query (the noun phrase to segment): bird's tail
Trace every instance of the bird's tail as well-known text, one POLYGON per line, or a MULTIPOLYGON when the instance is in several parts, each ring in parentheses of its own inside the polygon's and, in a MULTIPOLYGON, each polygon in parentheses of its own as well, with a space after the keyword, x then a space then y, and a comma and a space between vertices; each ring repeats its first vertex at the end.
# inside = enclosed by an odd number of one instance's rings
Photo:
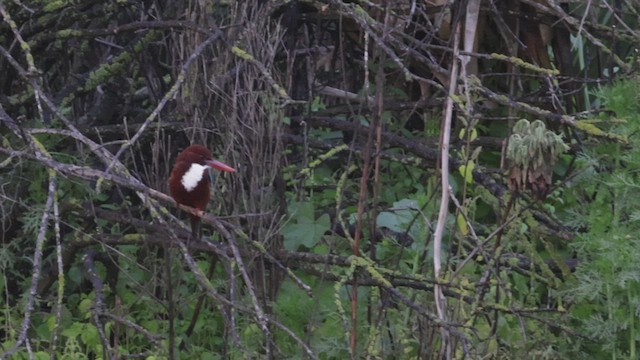
POLYGON ((190 218, 192 234, 192 240, 196 240, 196 241, 200 240, 202 236, 202 231, 201 220, 198 216, 191 215, 190 218))

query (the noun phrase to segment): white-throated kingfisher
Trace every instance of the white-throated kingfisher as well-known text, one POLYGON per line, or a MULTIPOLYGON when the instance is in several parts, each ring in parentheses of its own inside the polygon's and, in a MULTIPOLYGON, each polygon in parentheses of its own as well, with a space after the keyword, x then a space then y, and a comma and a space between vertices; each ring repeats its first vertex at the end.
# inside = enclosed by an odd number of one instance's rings
MULTIPOLYGON (((178 204, 186 205, 194 208, 203 213, 209 201, 210 193, 210 181, 208 169, 212 168, 228 172, 235 172, 235 169, 219 161, 213 159, 211 152, 205 147, 201 145, 191 145, 182 151, 177 158, 169 179, 169 186, 171 195, 178 204)), ((201 218, 190 213, 192 233, 192 237, 196 239, 201 239, 201 218)))

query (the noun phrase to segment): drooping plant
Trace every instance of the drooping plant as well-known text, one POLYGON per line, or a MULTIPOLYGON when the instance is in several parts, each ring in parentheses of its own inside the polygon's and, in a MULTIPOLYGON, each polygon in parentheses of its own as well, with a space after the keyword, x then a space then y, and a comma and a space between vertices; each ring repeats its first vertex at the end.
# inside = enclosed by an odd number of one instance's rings
POLYGON ((520 119, 513 128, 513 132, 510 137, 506 155, 510 163, 508 183, 511 190, 515 192, 530 190, 536 199, 544 199, 548 193, 552 180, 552 170, 558 159, 569 147, 563 140, 561 136, 547 129, 545 124, 540 119, 530 122, 525 119, 520 119))

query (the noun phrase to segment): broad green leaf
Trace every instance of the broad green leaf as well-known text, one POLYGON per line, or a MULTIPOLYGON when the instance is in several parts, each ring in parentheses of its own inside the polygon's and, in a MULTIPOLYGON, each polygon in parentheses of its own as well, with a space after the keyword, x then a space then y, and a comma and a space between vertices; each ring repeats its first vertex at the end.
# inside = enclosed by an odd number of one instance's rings
POLYGON ((81 338, 83 342, 89 346, 95 346, 100 344, 100 341, 96 326, 86 326, 84 330, 81 335, 81 338))
POLYGON ((51 359, 51 355, 49 352, 43 351, 39 351, 35 353, 34 354, 34 359, 37 360, 44 360, 51 359))
POLYGON ((324 214, 315 220, 313 205, 311 202, 300 202, 291 204, 289 209, 292 215, 291 222, 284 226, 281 233, 284 237, 284 245, 287 250, 293 251, 297 250, 302 245, 309 249, 315 246, 330 227, 330 219, 328 214, 324 214))
POLYGON ((93 304, 93 300, 89 298, 86 298, 82 300, 79 305, 78 308, 80 311, 80 312, 85 313, 89 312, 93 304))
POLYGON ((74 338, 78 336, 84 332, 84 324, 79 322, 74 322, 72 325, 62 330, 62 335, 66 337, 74 338))
POLYGON ((384 211, 378 214, 376 221, 377 227, 384 227, 396 232, 402 233, 407 232, 408 235, 415 240, 422 238, 425 234, 426 229, 423 217, 420 212, 418 201, 411 199, 403 199, 394 203, 393 206, 389 211, 384 211))
POLYGON ((400 232, 406 231, 406 225, 412 222, 417 213, 418 205, 417 201, 410 199, 403 199, 393 203, 392 211, 387 211, 379 213, 375 223, 379 227, 385 227, 393 231, 400 232))
POLYGON ((378 214, 376 223, 378 227, 385 227, 393 231, 399 232, 404 231, 403 224, 404 224, 396 213, 390 212, 382 212, 378 214))

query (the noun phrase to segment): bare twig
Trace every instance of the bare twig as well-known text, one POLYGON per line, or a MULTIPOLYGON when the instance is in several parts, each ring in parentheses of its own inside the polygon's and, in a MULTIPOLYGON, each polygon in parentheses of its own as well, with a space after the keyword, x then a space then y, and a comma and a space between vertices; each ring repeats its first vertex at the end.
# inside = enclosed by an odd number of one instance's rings
POLYGON ((28 297, 24 312, 24 316, 21 328, 14 346, 9 349, 0 355, 0 359, 6 359, 13 355, 26 340, 28 331, 30 326, 31 316, 33 311, 37 293, 38 283, 40 280, 40 276, 42 265, 43 247, 48 226, 50 212, 53 205, 56 189, 56 175, 54 171, 49 171, 49 182, 47 199, 43 211, 38 234, 36 240, 35 248, 33 256, 32 279, 28 297))
POLYGON ((65 283, 64 268, 62 253, 60 226, 60 212, 59 207, 58 194, 56 193, 54 197, 53 211, 54 217, 55 242, 56 256, 56 261, 58 274, 57 278, 58 282, 58 287, 56 304, 55 309, 55 324, 52 331, 53 335, 52 337, 51 352, 53 358, 55 356, 58 340, 61 325, 65 283))
POLYGON ((103 359, 115 359, 111 352, 108 340, 105 331, 105 326, 101 318, 106 309, 104 293, 104 285, 96 269, 94 259, 97 253, 92 249, 88 249, 83 256, 83 263, 86 276, 92 284, 95 294, 92 311, 92 319, 96 328, 102 345, 103 359))
MULTIPOLYGON (((454 51, 450 74, 448 94, 446 102, 444 116, 442 124, 440 152, 441 154, 441 200, 437 223, 435 227, 434 236, 434 243, 433 247, 434 251, 433 261, 435 278, 440 280, 441 274, 441 269, 442 239, 446 223, 448 212, 450 184, 449 183, 449 146, 454 102, 452 97, 456 96, 458 79, 458 67, 459 55, 457 51, 459 47, 460 37, 460 22, 455 23, 454 38, 454 51)), ((446 310, 446 300, 439 285, 434 286, 434 294, 438 316, 442 322, 446 322, 447 317, 446 310)), ((448 330, 444 328, 441 329, 442 339, 442 353, 447 359, 451 358, 451 347, 448 330)))

